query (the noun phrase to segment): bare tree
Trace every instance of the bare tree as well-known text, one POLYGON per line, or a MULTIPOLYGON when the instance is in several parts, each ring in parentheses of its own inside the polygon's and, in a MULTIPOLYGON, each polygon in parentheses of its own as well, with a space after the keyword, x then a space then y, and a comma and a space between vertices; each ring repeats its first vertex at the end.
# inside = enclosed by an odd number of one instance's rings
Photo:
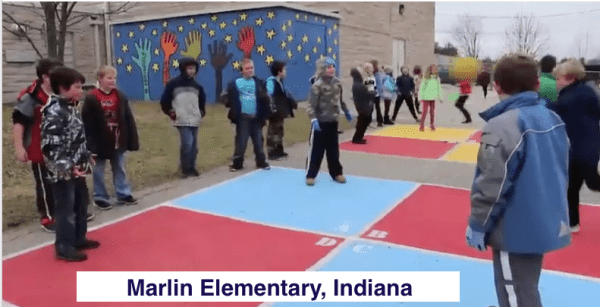
POLYGON ((578 35, 574 40, 574 49, 573 47, 574 55, 578 58, 587 58, 588 49, 589 43, 589 32, 587 32, 585 38, 583 38, 583 35, 578 35))
POLYGON ((451 33, 453 38, 465 56, 470 57, 479 58, 481 50, 481 21, 479 18, 467 14, 460 16, 451 33))
POLYGON ((3 9, 2 11, 3 15, 3 29, 16 35, 25 37, 40 58, 43 57, 27 30, 28 29, 37 30, 45 37, 48 57, 52 57, 64 62, 66 36, 69 28, 93 16, 97 17, 103 14, 115 14, 125 12, 138 4, 136 3, 126 2, 116 9, 103 13, 95 13, 74 11, 77 2, 40 2, 39 6, 32 2, 27 5, 22 5, 2 4, 5 5, 19 7, 27 10, 41 17, 44 22, 42 27, 38 27, 17 18, 12 14, 3 9), (8 26, 8 22, 17 25, 18 32, 16 32, 8 26))
POLYGON ((515 16, 511 25, 509 25, 505 32, 505 36, 508 49, 511 52, 523 53, 531 56, 536 57, 546 48, 548 41, 547 33, 544 31, 536 18, 533 14, 527 16, 522 13, 520 13, 515 16))

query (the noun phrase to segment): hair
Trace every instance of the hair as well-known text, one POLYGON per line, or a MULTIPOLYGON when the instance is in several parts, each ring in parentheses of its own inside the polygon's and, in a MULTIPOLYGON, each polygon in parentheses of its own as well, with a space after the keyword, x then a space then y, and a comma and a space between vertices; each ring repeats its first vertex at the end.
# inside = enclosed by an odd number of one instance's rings
POLYGON ((368 70, 369 66, 371 69, 370 69, 373 74, 376 72, 374 67, 372 63, 370 62, 366 62, 365 64, 364 62, 363 69, 363 73, 366 74, 367 74, 367 73, 369 69, 368 70))
POLYGON ((270 67, 270 70, 273 76, 277 76, 283 69, 286 65, 286 63, 281 61, 277 61, 277 60, 273 62, 270 67))
POLYGON ((557 63, 555 57, 551 55, 546 55, 540 60, 540 64, 541 72, 546 73, 552 73, 553 69, 555 68, 557 63))
POLYGON ((81 73, 74 69, 63 66, 53 68, 50 72, 50 77, 51 85, 52 89, 55 94, 60 94, 60 86, 68 90, 74 83, 78 82, 85 83, 85 78, 81 73))
POLYGON ((373 73, 377 73, 379 71, 378 66, 378 61, 376 60, 371 60, 370 62, 373 66, 373 73))
POLYGON ((109 72, 114 72, 116 75, 117 71, 113 66, 108 65, 98 68, 95 74, 96 75, 96 79, 99 80, 105 77, 109 72))
POLYGON ((575 80, 579 80, 584 79, 586 75, 584 67, 579 60, 573 59, 567 59, 566 61, 560 64, 554 69, 553 74, 556 77, 561 76, 565 76, 566 79, 575 80))
POLYGON ((525 54, 516 54, 510 54, 503 57, 499 60, 494 69, 494 82, 498 83, 503 92, 510 95, 528 91, 536 91, 538 82, 538 77, 537 66, 534 60, 525 54))
POLYGON ((63 63, 56 59, 49 58, 45 58, 37 61, 36 68, 36 73, 39 80, 43 80, 43 75, 49 75, 50 71, 54 68, 60 66, 64 66, 63 63))
POLYGON ((424 77, 425 79, 436 78, 440 75, 439 74, 437 70, 437 65, 435 64, 431 64, 427 69, 424 74, 424 77), (435 76, 432 72, 432 69, 435 68, 436 68, 436 71, 435 76))
POLYGON ((254 64, 253 60, 248 58, 244 58, 241 62, 240 69, 243 70, 243 68, 246 64, 250 63, 254 64))
POLYGON ((350 75, 354 78, 352 79, 357 79, 362 82, 363 80, 362 72, 361 72, 359 67, 355 67, 357 68, 352 68, 350 71, 350 75))
POLYGON ((388 66, 384 68, 384 73, 387 75, 391 75, 393 73, 393 69, 390 67, 388 66))
POLYGON ((422 71, 421 67, 420 65, 416 65, 413 70, 413 74, 416 75, 421 75, 422 71))

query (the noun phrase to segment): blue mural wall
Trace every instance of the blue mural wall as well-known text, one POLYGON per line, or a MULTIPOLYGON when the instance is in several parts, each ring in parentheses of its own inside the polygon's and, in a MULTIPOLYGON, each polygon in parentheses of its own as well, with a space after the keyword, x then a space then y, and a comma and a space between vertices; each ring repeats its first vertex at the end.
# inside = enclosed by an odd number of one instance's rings
POLYGON ((199 64, 197 81, 204 87, 209 104, 215 102, 222 89, 232 80, 241 76, 239 70, 242 59, 249 56, 254 62, 256 76, 265 79, 271 76, 269 66, 275 59, 287 62, 287 77, 284 83, 296 100, 307 99, 310 86, 309 79, 314 73, 316 60, 323 56, 331 56, 339 66, 339 20, 331 17, 280 7, 270 7, 259 9, 212 14, 181 16, 181 17, 112 25, 114 65, 118 72, 117 85, 133 100, 160 100, 165 85, 168 80, 179 75, 179 60, 184 57, 195 58, 199 64))

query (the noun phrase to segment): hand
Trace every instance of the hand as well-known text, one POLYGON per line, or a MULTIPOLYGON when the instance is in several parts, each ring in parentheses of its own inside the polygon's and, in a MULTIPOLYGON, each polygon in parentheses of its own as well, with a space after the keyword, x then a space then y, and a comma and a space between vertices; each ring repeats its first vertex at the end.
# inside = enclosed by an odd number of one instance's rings
POLYGON ((201 110, 200 110, 202 119, 204 116, 205 118, 206 112, 207 111, 201 110))
POLYGON ((346 111, 345 114, 345 116, 348 122, 351 122, 353 118, 351 113, 350 111, 346 111))
POLYGON ((132 60, 141 68, 143 72, 147 72, 151 59, 151 41, 147 39, 144 39, 143 44, 141 38, 139 44, 136 42, 134 45, 136 49, 138 57, 132 56, 132 60))
POLYGON ((311 124, 312 128, 316 131, 321 131, 321 129, 317 119, 313 119, 311 122, 311 124))
POLYGON ((178 47, 178 44, 176 40, 177 36, 173 33, 165 31, 161 36, 161 40, 160 41, 162 50, 166 59, 170 58, 171 55, 174 54, 178 47))
POLYGON ((244 54, 244 58, 250 58, 251 53, 253 48, 255 44, 255 37, 253 28, 249 26, 248 26, 241 28, 242 29, 238 32, 238 36, 239 40, 237 44, 237 46, 244 54))
POLYGON ((84 169, 83 171, 79 166, 75 166, 73 169, 73 176, 76 177, 85 177, 86 174, 84 169))
POLYGON ((96 154, 91 154, 93 155, 90 155, 89 162, 91 166, 92 164, 92 166, 96 164, 97 156, 96 154))
POLYGON ((467 244, 471 247, 479 250, 480 251, 484 251, 488 248, 487 247, 485 243, 485 233, 476 231, 473 231, 471 227, 469 226, 468 225, 466 232, 466 238, 467 244))
POLYGON ((219 41, 215 40, 213 43, 212 48, 209 44, 209 52, 211 59, 211 65, 217 70, 221 71, 225 66, 232 58, 233 54, 227 54, 227 45, 223 41, 219 41))
POLYGON ((15 147, 15 155, 18 161, 22 162, 26 162, 30 159, 28 159, 28 155, 26 149, 23 147, 15 147))
POLYGON ((176 119, 176 115, 175 111, 171 111, 169 114, 169 116, 171 119, 171 120, 175 121, 176 119))
POLYGON ((196 30, 192 31, 190 31, 187 38, 185 38, 186 51, 180 51, 181 55, 192 58, 197 61, 197 59, 201 53, 201 48, 202 36, 200 32, 196 30))

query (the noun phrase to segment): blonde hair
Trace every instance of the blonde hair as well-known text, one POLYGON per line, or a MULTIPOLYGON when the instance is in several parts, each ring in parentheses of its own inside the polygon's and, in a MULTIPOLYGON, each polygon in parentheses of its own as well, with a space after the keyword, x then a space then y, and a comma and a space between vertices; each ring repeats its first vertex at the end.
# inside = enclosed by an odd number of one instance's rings
POLYGON ((585 69, 581 62, 575 59, 568 59, 560 64, 556 66, 552 73, 556 77, 560 76, 564 76, 568 79, 580 80, 584 78, 586 74, 585 69))
POLYGON ((426 70, 424 73, 424 77, 425 79, 436 78, 439 76, 437 69, 437 65, 433 64, 431 64, 426 70), (434 68, 436 68, 436 70, 435 75, 430 71, 434 68), (432 76, 433 74, 434 76, 432 76))
POLYGON ((96 74, 96 79, 99 80, 106 76, 109 72, 114 72, 116 76, 117 73, 117 69, 112 66, 108 65, 98 68, 97 70, 95 76, 96 74))

